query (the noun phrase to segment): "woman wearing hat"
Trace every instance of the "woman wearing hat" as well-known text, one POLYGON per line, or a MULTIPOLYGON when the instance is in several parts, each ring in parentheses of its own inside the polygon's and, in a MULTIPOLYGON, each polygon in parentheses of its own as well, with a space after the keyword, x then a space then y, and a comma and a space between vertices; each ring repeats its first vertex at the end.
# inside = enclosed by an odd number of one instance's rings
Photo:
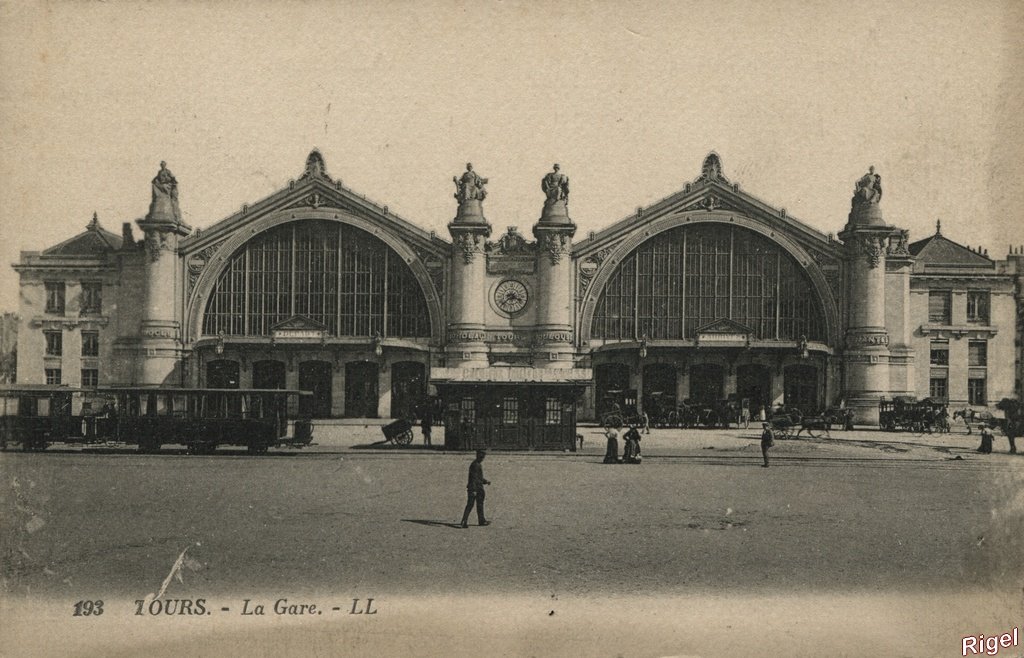
POLYGON ((981 444, 977 451, 984 454, 989 454, 992 452, 993 444, 993 435, 986 422, 982 422, 979 426, 981 437, 981 444))

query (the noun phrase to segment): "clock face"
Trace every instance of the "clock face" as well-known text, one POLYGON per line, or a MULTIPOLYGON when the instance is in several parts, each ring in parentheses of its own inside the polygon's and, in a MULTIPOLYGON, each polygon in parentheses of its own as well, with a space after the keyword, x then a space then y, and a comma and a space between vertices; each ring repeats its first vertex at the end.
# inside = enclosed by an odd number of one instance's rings
POLYGON ((526 286, 518 281, 509 279, 500 283, 495 290, 494 297, 496 305, 503 311, 510 314, 518 313, 526 306, 528 299, 528 294, 526 286))

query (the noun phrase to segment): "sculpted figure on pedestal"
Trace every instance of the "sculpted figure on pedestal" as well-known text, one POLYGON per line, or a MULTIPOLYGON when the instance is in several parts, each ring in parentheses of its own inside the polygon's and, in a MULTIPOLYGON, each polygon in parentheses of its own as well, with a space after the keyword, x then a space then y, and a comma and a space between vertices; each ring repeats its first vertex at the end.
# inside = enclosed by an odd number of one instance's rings
POLYGON ((881 176, 876 174, 873 166, 870 166, 868 172, 857 181, 852 201, 852 205, 855 207, 862 204, 878 204, 882 196, 881 176))
POLYGON ((152 199, 148 217, 152 219, 172 219, 180 222, 181 217, 178 202, 178 185, 174 176, 166 166, 166 162, 161 161, 159 171, 152 181, 152 199))
POLYGON ((560 166, 557 164, 553 164, 553 171, 545 175, 542 180, 542 188, 547 198, 547 202, 550 203, 561 200, 567 201, 569 193, 569 178, 565 175, 560 173, 560 166))
POLYGON ((488 178, 483 178, 473 171, 473 167, 471 163, 467 163, 466 168, 466 172, 460 177, 452 177, 457 190, 454 196, 460 203, 470 200, 484 200, 486 196, 486 188, 483 186, 488 182, 488 178))

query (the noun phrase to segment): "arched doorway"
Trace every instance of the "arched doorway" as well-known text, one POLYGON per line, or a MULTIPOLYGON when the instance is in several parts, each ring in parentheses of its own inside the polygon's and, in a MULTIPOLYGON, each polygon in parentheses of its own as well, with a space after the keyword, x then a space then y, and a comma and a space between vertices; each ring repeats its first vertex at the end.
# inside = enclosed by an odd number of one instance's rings
POLYGON ((332 366, 329 362, 319 361, 308 361, 299 363, 299 390, 312 392, 313 396, 300 396, 300 414, 308 415, 313 418, 326 418, 331 416, 332 382, 332 366))
POLYGON ((596 366, 595 371, 595 406, 598 417, 612 410, 613 404, 617 402, 621 405, 621 400, 625 397, 625 393, 630 389, 630 369, 628 365, 617 363, 607 363, 596 366))
POLYGON ((724 371, 721 365, 708 363, 695 365, 690 368, 690 401, 699 404, 707 404, 718 403, 723 399, 724 381, 724 371))
POLYGON ((207 363, 206 374, 206 386, 209 388, 215 388, 234 389, 239 388, 239 363, 233 360, 219 359, 207 363))
POLYGON ((253 363, 253 388, 260 389, 282 389, 286 388, 286 380, 285 365, 283 362, 274 360, 261 360, 253 363))
POLYGON ((375 362, 364 361, 348 362, 345 367, 346 376, 345 381, 345 417, 375 418, 378 414, 378 366, 375 362))
POLYGON ((670 364, 659 363, 645 366, 643 370, 643 409, 648 415, 652 423, 661 422, 666 414, 676 408, 677 373, 674 365, 670 364))
POLYGON ((810 365, 792 365, 786 367, 784 371, 784 404, 788 407, 798 407, 804 414, 817 412, 820 404, 818 377, 818 369, 810 365))
POLYGON ((419 362, 405 361, 396 363, 391 367, 391 385, 392 389, 391 414, 392 418, 412 418, 417 416, 416 405, 424 398, 426 391, 425 365, 419 362))
POLYGON ((768 367, 758 364, 745 364, 737 367, 737 397, 741 400, 749 400, 749 408, 752 413, 762 406, 769 407, 771 392, 771 375, 768 367))

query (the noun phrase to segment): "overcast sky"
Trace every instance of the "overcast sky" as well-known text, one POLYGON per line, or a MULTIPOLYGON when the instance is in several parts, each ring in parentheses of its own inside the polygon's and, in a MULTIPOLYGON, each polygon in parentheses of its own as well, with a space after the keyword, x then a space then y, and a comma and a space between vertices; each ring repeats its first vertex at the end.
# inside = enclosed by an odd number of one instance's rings
POLYGON ((865 2, 523 3, 478 1, 444 3, 193 2, 0 3, 0 310, 17 310, 17 275, 6 265, 19 260, 19 250, 41 250, 82 231, 95 210, 104 226, 114 232, 147 212, 151 180, 163 159, 178 178, 184 220, 200 229, 279 189, 301 174, 307 152, 319 147, 333 177, 423 227, 441 233, 456 211, 451 180, 469 160, 490 182, 484 211, 498 232, 513 224, 528 233, 543 203, 539 180, 558 161, 572 182, 571 213, 583 236, 685 186, 711 149, 721 155, 725 174, 744 190, 825 232, 839 232, 846 220, 854 181, 874 164, 884 180, 883 216, 918 239, 933 233, 937 217, 950 239, 988 247, 990 256, 1003 258, 1009 244, 1024 244, 1024 34, 1020 2, 865 2))

